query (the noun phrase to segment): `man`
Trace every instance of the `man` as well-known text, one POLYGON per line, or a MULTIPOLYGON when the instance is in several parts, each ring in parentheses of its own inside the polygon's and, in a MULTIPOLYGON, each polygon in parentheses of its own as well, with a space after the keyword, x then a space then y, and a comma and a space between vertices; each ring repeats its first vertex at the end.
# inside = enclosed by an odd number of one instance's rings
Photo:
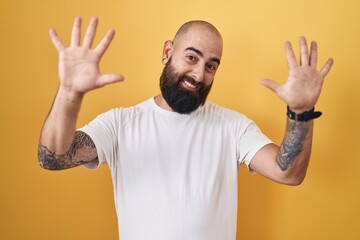
POLYGON ((75 126, 82 99, 85 93, 110 83, 124 80, 123 75, 113 74, 102 75, 99 71, 99 63, 115 33, 111 29, 95 49, 91 49, 98 21, 93 17, 80 47, 80 18, 76 18, 72 31, 70 47, 66 48, 54 31, 50 29, 50 36, 60 55, 59 65, 60 85, 51 110, 42 129, 39 146, 39 164, 46 169, 58 170, 83 165, 92 168, 102 163, 108 164, 111 170, 121 239, 174 239, 215 240, 236 238, 237 187, 238 164, 244 163, 253 171, 279 183, 298 186, 304 179, 310 156, 314 119, 321 115, 314 110, 325 77, 331 68, 333 62, 330 58, 321 70, 317 72, 317 45, 312 41, 309 53, 305 37, 300 37, 300 65, 296 60, 290 43, 286 42, 285 47, 289 70, 289 76, 285 84, 281 85, 271 80, 264 80, 262 84, 275 92, 287 105, 288 120, 285 136, 281 147, 277 146, 264 136, 254 123, 241 114, 218 106, 206 100, 221 60, 222 52, 222 37, 215 27, 205 21, 194 21, 184 24, 177 33, 173 41, 166 41, 163 50, 164 69, 160 79, 161 94, 133 107, 113 109, 101 115, 77 132, 75 126))

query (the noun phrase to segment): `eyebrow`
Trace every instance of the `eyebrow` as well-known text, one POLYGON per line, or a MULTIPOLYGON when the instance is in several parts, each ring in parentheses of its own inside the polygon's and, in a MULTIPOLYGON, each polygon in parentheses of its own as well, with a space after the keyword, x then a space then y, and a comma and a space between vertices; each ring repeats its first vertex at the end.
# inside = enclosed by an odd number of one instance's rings
MULTIPOLYGON (((193 47, 189 47, 185 49, 187 50, 194 51, 195 53, 202 57, 204 56, 202 52, 199 50, 193 47)), ((213 62, 216 62, 219 66, 220 62, 220 59, 218 58, 211 58, 210 60, 213 62)))

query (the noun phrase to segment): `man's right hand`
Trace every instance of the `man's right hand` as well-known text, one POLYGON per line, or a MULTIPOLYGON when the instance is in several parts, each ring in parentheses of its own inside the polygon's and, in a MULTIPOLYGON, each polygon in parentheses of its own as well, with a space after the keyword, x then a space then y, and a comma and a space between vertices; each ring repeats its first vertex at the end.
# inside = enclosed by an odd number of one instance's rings
POLYGON ((101 58, 108 48, 115 34, 115 30, 109 30, 105 36, 97 46, 93 49, 91 49, 92 44, 95 37, 98 20, 95 16, 92 18, 86 32, 82 46, 80 45, 81 35, 81 18, 79 17, 75 19, 71 36, 71 43, 69 47, 65 47, 61 40, 57 35, 54 29, 50 29, 49 33, 52 41, 59 54, 59 66, 60 88, 61 90, 73 95, 82 95, 87 92, 111 83, 119 82, 124 80, 124 76, 120 74, 101 74, 99 70, 99 65, 101 58))

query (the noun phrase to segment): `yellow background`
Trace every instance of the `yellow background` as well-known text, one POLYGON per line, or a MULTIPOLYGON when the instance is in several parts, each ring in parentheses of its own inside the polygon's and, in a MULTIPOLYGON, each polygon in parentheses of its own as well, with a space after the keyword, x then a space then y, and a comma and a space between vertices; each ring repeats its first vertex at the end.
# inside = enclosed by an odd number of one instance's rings
POLYGON ((89 171, 81 167, 66 171, 53 172, 42 170, 37 164, 37 147, 40 130, 58 87, 57 66, 57 54, 48 36, 48 29, 54 26, 65 43, 68 43, 74 16, 82 16, 86 26, 91 16, 96 15, 100 18, 97 40, 110 28, 117 29, 117 36, 103 59, 101 67, 104 72, 121 72, 127 77, 125 82, 100 89, 88 94, 84 101, 78 124, 82 126, 100 113, 113 107, 133 105, 158 93, 158 79, 162 69, 161 54, 164 41, 171 38, 182 23, 192 19, 203 19, 212 22, 222 33, 225 45, 223 58, 209 99, 219 104, 243 112, 256 121, 266 134, 280 144, 285 128, 285 105, 270 91, 259 84, 262 78, 272 78, 282 83, 287 77, 287 68, 283 47, 284 40, 291 40, 298 52, 298 36, 305 35, 310 40, 318 40, 320 54, 319 65, 323 65, 329 56, 335 59, 334 67, 327 78, 317 108, 325 113, 316 122, 312 158, 305 183, 298 187, 283 186, 271 182, 258 175, 249 174, 244 167, 240 169, 239 184, 238 239, 270 240, 339 239, 360 240, 360 148, 359 144, 360 42, 360 0, 283 0, 263 1, 226 0, 222 1, 206 0, 183 0, 179 1, 147 0, 80 0, 0 0, 0 83, 1 124, 0 213, 0 239, 118 239, 117 224, 113 200, 112 186, 108 168, 103 166, 97 171, 89 171))

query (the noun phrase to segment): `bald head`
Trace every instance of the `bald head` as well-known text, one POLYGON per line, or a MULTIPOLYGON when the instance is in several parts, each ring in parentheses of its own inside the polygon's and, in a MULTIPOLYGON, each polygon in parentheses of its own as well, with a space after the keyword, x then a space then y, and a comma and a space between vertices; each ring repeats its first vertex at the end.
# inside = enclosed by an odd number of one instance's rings
POLYGON ((190 29, 194 29, 195 28, 205 30, 210 32, 216 35, 222 42, 222 38, 220 32, 210 23, 205 21, 199 20, 195 20, 184 23, 181 27, 180 27, 175 36, 173 42, 176 43, 176 41, 180 39, 189 32, 190 29))
POLYGON ((166 53, 178 52, 183 52, 187 50, 192 49, 196 52, 203 57, 206 57, 214 59, 218 59, 217 63, 220 63, 221 55, 222 57, 223 42, 220 32, 211 24, 208 22, 200 20, 196 20, 187 22, 180 27, 175 36, 172 42, 168 40, 165 45, 164 50, 163 58, 169 58, 173 54, 168 54, 166 53))

